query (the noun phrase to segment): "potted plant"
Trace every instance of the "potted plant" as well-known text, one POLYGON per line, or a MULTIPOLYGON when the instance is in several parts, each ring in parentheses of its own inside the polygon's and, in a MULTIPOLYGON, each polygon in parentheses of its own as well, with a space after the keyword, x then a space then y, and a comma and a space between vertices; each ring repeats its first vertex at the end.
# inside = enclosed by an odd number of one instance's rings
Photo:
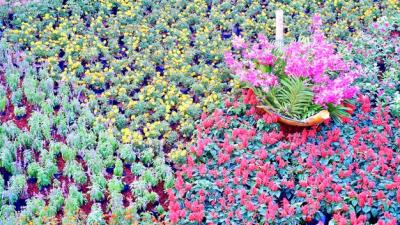
POLYGON ((297 126, 312 126, 322 122, 330 117, 335 121, 340 121, 341 117, 348 116, 347 109, 343 104, 351 99, 359 89, 351 84, 360 74, 354 63, 344 60, 335 50, 334 45, 327 42, 320 28, 321 24, 319 16, 315 16, 313 20, 311 40, 293 42, 284 47, 274 46, 261 33, 258 37, 258 42, 251 45, 242 38, 237 36, 232 39, 234 52, 225 52, 225 62, 235 75, 249 88, 253 91, 261 104, 259 107, 269 113, 277 115, 281 123, 297 126), (240 53, 236 57, 233 53, 240 53))

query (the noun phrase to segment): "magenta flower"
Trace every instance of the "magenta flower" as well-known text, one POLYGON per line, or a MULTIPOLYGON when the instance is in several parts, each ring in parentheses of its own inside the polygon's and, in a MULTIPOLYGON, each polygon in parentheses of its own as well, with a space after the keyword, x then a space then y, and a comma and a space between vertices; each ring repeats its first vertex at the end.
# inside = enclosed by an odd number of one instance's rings
POLYGON ((225 53, 225 62, 234 74, 238 76, 241 81, 249 84, 254 87, 260 87, 264 92, 268 92, 270 88, 279 85, 279 79, 274 73, 264 71, 272 71, 279 57, 285 61, 284 73, 289 76, 300 77, 311 81, 312 87, 314 94, 314 103, 324 106, 331 104, 337 105, 342 104, 343 100, 353 98, 359 90, 351 84, 360 76, 359 69, 351 62, 345 61, 340 55, 336 53, 335 46, 327 42, 323 33, 320 29, 322 25, 321 16, 315 15, 312 20, 312 35, 310 41, 306 43, 298 42, 294 42, 285 47, 283 56, 276 55, 274 52, 274 47, 263 34, 258 35, 258 42, 251 44, 246 44, 246 41, 241 37, 234 37, 232 42, 234 49, 241 49, 239 56, 234 56, 231 52, 225 53), (257 65, 263 65, 262 69, 257 65))
POLYGON ((318 29, 322 26, 322 22, 321 18, 319 14, 315 14, 312 18, 312 28, 314 29, 318 29))

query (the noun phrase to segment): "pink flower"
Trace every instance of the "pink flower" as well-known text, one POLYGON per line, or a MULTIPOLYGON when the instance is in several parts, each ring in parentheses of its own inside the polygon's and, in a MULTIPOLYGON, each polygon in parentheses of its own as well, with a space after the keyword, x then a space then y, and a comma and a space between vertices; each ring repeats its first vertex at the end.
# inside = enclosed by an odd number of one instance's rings
POLYGON ((383 191, 378 191, 376 195, 376 198, 379 199, 384 199, 385 197, 385 195, 383 191))
POLYGON ((246 49, 247 47, 246 41, 242 38, 244 37, 238 36, 234 36, 232 40, 232 44, 234 48, 238 50, 242 49, 246 49))
POLYGON ((282 205, 283 203, 283 208, 280 212, 282 217, 288 217, 294 215, 295 211, 295 209, 291 207, 289 202, 285 197, 282 202, 283 202, 282 205))
POLYGON ((245 204, 246 209, 249 211, 255 211, 256 210, 256 206, 252 203, 253 202, 247 201, 245 204))
POLYGON ((312 18, 312 28, 314 29, 318 29, 322 26, 322 22, 321 18, 319 14, 315 14, 312 18))
POLYGON ((277 211, 279 207, 278 205, 273 202, 275 201, 270 201, 268 204, 266 215, 266 220, 271 220, 273 221, 275 219, 277 211))
POLYGON ((400 204, 400 189, 398 190, 397 190, 396 194, 396 198, 397 202, 399 202, 400 204))
POLYGON ((358 200, 358 204, 359 202, 360 207, 364 207, 366 203, 367 199, 367 193, 365 192, 361 192, 363 193, 358 194, 357 198, 358 200))

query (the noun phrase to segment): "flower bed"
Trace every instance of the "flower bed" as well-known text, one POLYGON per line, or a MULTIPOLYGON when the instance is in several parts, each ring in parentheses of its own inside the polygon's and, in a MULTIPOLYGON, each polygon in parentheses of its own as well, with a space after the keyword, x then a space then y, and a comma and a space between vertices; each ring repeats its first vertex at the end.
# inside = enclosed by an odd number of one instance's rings
MULTIPOLYGON (((203 113, 212 113, 217 109, 216 119, 225 114, 219 115, 224 99, 241 90, 238 82, 233 79, 224 61, 224 52, 230 50, 233 37, 240 36, 253 43, 260 32, 269 40, 275 34, 273 12, 279 8, 284 10, 287 42, 298 41, 311 33, 308 28, 315 13, 319 13, 324 24, 321 28, 329 41, 338 45, 337 51, 360 64, 364 73, 370 76, 357 83, 361 88, 361 93, 371 95, 369 104, 373 112, 380 102, 384 107, 390 104, 392 116, 396 111, 395 97, 386 101, 387 97, 396 96, 393 86, 397 70, 393 70, 398 59, 395 44, 398 1, 284 1, 190 1, 110 0, 94 1, 72 0, 43 0, 20 7, 0 6, 0 224, 146 224, 165 223, 177 216, 173 210, 166 212, 174 200, 164 191, 180 184, 175 178, 178 163, 187 162, 187 157, 192 155, 195 165, 209 148, 191 150, 186 146, 196 143, 196 126, 203 113), (369 71, 368 65, 377 60, 378 55, 385 61, 381 76, 369 71), (377 20, 380 29, 386 26, 385 14, 390 27, 384 32, 373 32, 365 28, 377 20), (367 48, 369 57, 362 59, 367 38, 377 41, 367 48), (384 55, 375 50, 382 42, 384 55), (348 41, 354 43, 353 48, 348 48, 348 41)), ((254 118, 254 107, 244 116, 246 106, 238 102, 224 102, 234 106, 229 113, 238 115, 234 123, 250 122, 236 131, 241 145, 249 135, 255 137, 254 141, 283 147, 289 144, 300 144, 298 140, 287 134, 300 132, 287 127, 278 129, 275 117, 254 118), (243 130, 264 131, 266 135, 249 133, 243 130), (273 134, 275 139, 269 139, 266 134, 273 134)), ((201 205, 190 203, 187 214, 189 220, 196 221, 201 220, 201 205)), ((251 211, 243 210, 242 219, 259 219, 257 205, 247 205, 251 211)), ((209 120, 201 121, 202 126, 211 130, 228 122, 209 120)), ((224 151, 214 151, 209 157, 221 156, 221 164, 230 159, 224 151)), ((307 217, 296 211, 288 221, 305 221, 307 217)), ((290 215, 295 203, 286 196, 285 208, 290 215)), ((322 213, 328 214, 328 208, 334 204, 320 201, 322 213)), ((292 185, 274 175, 278 186, 292 185)), ((386 198, 393 198, 394 190, 382 190, 386 198)), ((282 206, 283 200, 270 205, 271 210, 282 206)), ((315 203, 309 191, 303 189, 310 203, 315 203)), ((255 98, 248 94, 245 104, 254 102, 255 98)), ((292 152, 285 148, 280 154, 286 157, 292 152)), ((389 212, 395 210, 395 203, 384 209, 389 212)), ((365 103, 363 109, 368 109, 368 99, 359 98, 365 103)), ((334 124, 329 124, 323 129, 330 130, 334 124)), ((279 220, 284 222, 283 215, 277 214, 279 220)), ((350 214, 343 213, 344 218, 351 218, 350 214)), ((298 165, 306 171, 311 171, 303 165, 298 165)), ((178 223, 188 222, 180 217, 178 223)), ((309 216, 314 218, 313 207, 309 216)), ((299 146, 292 151, 302 151, 299 146)), ((279 193, 271 193, 272 199, 279 193)), ((365 213, 357 211, 357 217, 365 213)))
POLYGON ((336 224, 396 224, 399 217, 400 197, 398 173, 400 156, 397 152, 400 148, 400 122, 394 119, 381 106, 371 110, 366 96, 360 96, 357 110, 348 122, 339 126, 326 126, 321 129, 312 128, 290 134, 284 135, 268 115, 255 114, 255 106, 246 104, 248 95, 238 100, 227 100, 224 108, 208 116, 204 115, 197 128, 197 138, 177 171, 174 188, 169 190, 169 217, 172 223, 189 224, 198 222, 206 224, 274 224, 278 223, 297 224, 332 220, 336 224))

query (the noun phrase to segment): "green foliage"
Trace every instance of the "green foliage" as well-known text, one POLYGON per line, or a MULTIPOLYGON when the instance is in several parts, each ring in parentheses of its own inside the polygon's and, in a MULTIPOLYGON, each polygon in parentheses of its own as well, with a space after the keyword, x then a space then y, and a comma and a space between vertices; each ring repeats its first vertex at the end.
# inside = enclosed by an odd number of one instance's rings
POLYGON ((36 162, 32 162, 34 163, 30 163, 28 166, 27 170, 28 176, 32 178, 36 178, 39 170, 40 168, 39 164, 36 162))
POLYGON ((6 74, 6 79, 8 87, 14 92, 15 91, 17 91, 19 79, 20 79, 20 74, 17 70, 9 68, 7 69, 5 76, 6 74))
POLYGON ((134 175, 139 176, 144 173, 142 172, 145 171, 145 166, 140 162, 136 162, 131 165, 131 170, 134 175))
POLYGON ((99 203, 96 203, 92 205, 90 214, 88 216, 86 222, 87 225, 105 225, 106 223, 104 219, 103 218, 103 213, 99 203))
POLYGON ((127 163, 132 163, 134 162, 136 158, 136 154, 133 149, 132 145, 128 144, 121 144, 118 149, 121 159, 122 159, 127 163))
POLYGON ((154 171, 151 169, 146 169, 142 175, 142 177, 141 177, 143 180, 144 181, 152 186, 156 186, 158 184, 158 180, 156 176, 155 175, 154 171))
POLYGON ((5 96, 1 96, 0 94, 0 113, 4 112, 7 104, 7 97, 5 96))
POLYGON ((150 164, 155 154, 153 149, 152 148, 149 148, 145 149, 145 150, 141 152, 140 157, 141 161, 145 164, 150 164))
POLYGON ((68 215, 73 215, 79 210, 80 206, 84 203, 85 199, 85 198, 82 193, 78 190, 76 186, 73 185, 69 187, 69 193, 67 198, 65 201, 64 209, 67 216, 68 215))
POLYGON ((76 149, 69 147, 66 145, 62 145, 61 150, 62 158, 66 161, 71 161, 75 159, 76 155, 77 154, 76 149))
POLYGON ((59 189, 52 189, 52 190, 49 196, 49 208, 52 209, 54 215, 61 209, 64 203, 65 199, 63 195, 61 190, 59 189))
POLYGON ((97 174, 101 173, 101 172, 104 167, 104 162, 100 154, 99 154, 95 151, 88 151, 85 155, 85 160, 89 170, 92 174, 97 174))
POLYGON ((17 117, 22 117, 26 115, 26 107, 22 106, 24 107, 19 107, 15 106, 14 109, 14 115, 17 117))
POLYGON ((5 107, 7 105, 5 105, 7 100, 7 96, 6 93, 7 95, 6 87, 0 84, 0 100, 3 100, 0 103, 4 103, 4 107, 3 105, 0 105, 0 112, 4 111, 5 107), (3 106, 4 108, 2 108, 3 106))
POLYGON ((12 204, 16 202, 22 193, 26 185, 26 178, 25 176, 20 174, 21 175, 15 175, 11 177, 10 181, 10 185, 6 192, 4 193, 6 198, 7 198, 9 203, 12 204))
POLYGON ((45 170, 41 168, 40 168, 37 173, 37 181, 39 188, 41 188, 50 184, 51 182, 51 177, 50 177, 51 175, 45 170))
POLYGON ((123 172, 123 164, 121 160, 119 159, 118 158, 115 162, 114 172, 113 170, 113 172, 115 176, 120 177, 122 176, 123 172))
POLYGON ((178 140, 179 136, 177 132, 175 131, 171 131, 168 135, 168 136, 167 140, 168 144, 172 145, 178 140))
POLYGON ((23 96, 23 92, 19 89, 17 90, 12 92, 11 99, 11 103, 15 106, 20 106, 22 101, 23 96))
POLYGON ((7 144, 0 148, 0 166, 5 168, 8 172, 13 172, 14 168, 14 155, 16 150, 15 146, 9 144, 12 144, 10 143, 5 143, 7 144))
POLYGON ((257 88, 255 92, 262 102, 268 106, 274 111, 280 114, 296 119, 304 119, 316 113, 323 108, 316 106, 313 102, 313 93, 310 88, 306 80, 302 78, 289 77, 285 77, 280 80, 280 85, 276 87, 271 88, 264 98, 262 94, 262 90, 258 89, 257 88))
POLYGON ((391 103, 391 114, 395 117, 400 118, 400 92, 395 94, 392 102, 391 103))
POLYGON ((335 105, 329 104, 328 105, 328 110, 330 113, 330 117, 335 121, 333 122, 339 123, 341 122, 341 118, 345 117, 349 117, 351 115, 346 111, 350 109, 341 105, 333 106, 335 105))
POLYGON ((104 188, 101 188, 100 185, 96 184, 93 184, 90 188, 89 192, 91 200, 98 201, 100 201, 104 199, 104 190, 105 192, 104 188))
POLYGON ((120 193, 122 190, 124 186, 121 180, 116 177, 114 177, 110 180, 109 180, 107 184, 109 192, 112 193, 120 193))

